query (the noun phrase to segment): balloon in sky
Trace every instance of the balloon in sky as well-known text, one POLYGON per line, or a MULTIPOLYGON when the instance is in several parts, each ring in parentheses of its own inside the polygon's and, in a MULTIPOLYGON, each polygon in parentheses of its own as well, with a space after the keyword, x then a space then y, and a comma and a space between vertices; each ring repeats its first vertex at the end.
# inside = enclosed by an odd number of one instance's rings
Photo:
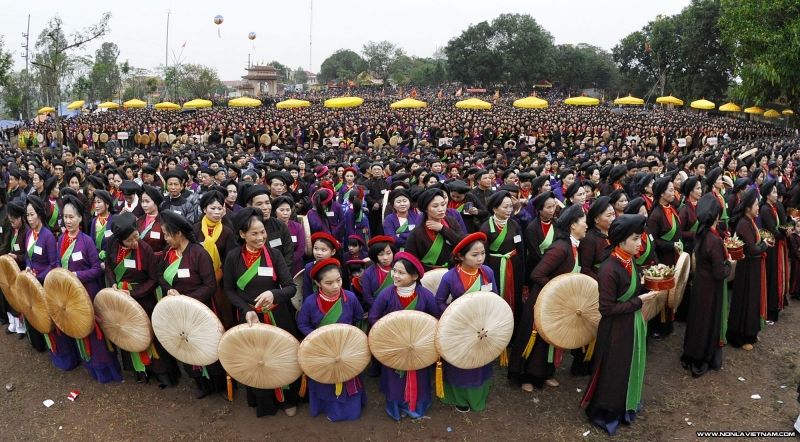
POLYGON ((251 40, 255 40, 256 38, 256 34, 255 32, 251 32, 248 34, 248 38, 251 40))
POLYGON ((216 15, 214 18, 214 23, 218 25, 222 24, 224 20, 223 16, 221 15, 216 15))

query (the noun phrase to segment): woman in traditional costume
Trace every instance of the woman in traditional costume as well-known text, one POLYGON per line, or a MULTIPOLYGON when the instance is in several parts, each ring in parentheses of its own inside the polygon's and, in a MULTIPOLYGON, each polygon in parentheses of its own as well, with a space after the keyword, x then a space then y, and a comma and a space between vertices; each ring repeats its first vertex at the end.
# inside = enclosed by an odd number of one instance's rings
POLYGON ((560 275, 570 273, 580 273, 578 248, 587 231, 586 216, 581 206, 573 205, 563 210, 555 224, 556 232, 556 239, 532 272, 533 285, 530 296, 526 300, 521 319, 515 323, 515 336, 509 363, 509 377, 516 380, 524 391, 532 392, 534 388, 541 389, 545 384, 551 387, 559 387, 559 383, 553 376, 561 358, 561 351, 538 336, 534 322, 534 307, 541 289, 552 279, 560 275))
MULTIPOLYGON (((634 259, 637 265, 643 268, 646 268, 659 263, 657 254, 654 247, 652 235, 648 232, 645 226, 645 230, 642 234, 641 239, 642 241, 639 252, 635 254, 634 259)), ((646 216, 647 218, 648 214, 644 200, 641 198, 636 198, 631 200, 625 210, 625 214, 646 216)))
POLYGON ((553 222, 556 211, 556 202, 555 195, 551 192, 543 192, 532 199, 530 204, 535 211, 535 216, 526 228, 524 237, 528 256, 525 276, 530 275, 535 267, 539 262, 546 251, 552 244, 555 238, 555 228, 553 228, 553 222))
POLYGON ((511 195, 509 191, 501 190, 492 194, 487 200, 487 209, 493 214, 481 227, 480 231, 486 235, 488 248, 487 255, 487 264, 492 270, 498 282, 499 293, 506 301, 512 309, 515 319, 519 319, 523 307, 522 296, 522 288, 524 281, 522 275, 524 271, 524 246, 522 238, 522 229, 512 215, 514 209, 511 195))
MULTIPOLYGON (((217 288, 213 264, 207 251, 197 242, 191 223, 181 215, 168 209, 160 212, 161 225, 168 247, 160 264, 159 275, 159 284, 163 293, 167 295, 185 295, 193 298, 212 308, 212 301, 217 288)), ((225 373, 220 363, 216 362, 207 366, 194 366, 184 363, 184 369, 190 377, 195 379, 197 388, 196 397, 200 399, 212 393, 225 391, 227 386, 225 373)))
POLYGON ((101 262, 105 261, 108 240, 112 235, 112 230, 113 218, 112 209, 114 202, 112 195, 108 191, 97 189, 94 193, 94 207, 96 216, 92 220, 90 232, 90 236, 93 240, 101 262))
MULTIPOLYGON (((439 308, 442 312, 448 307, 448 298, 456 299, 464 294, 477 291, 498 292, 493 270, 484 263, 486 255, 486 235, 480 231, 466 236, 453 248, 452 258, 456 265, 444 274, 436 294, 436 300, 439 308)), ((492 363, 473 369, 461 369, 443 361, 444 396, 442 402, 449 405, 454 405, 459 412, 484 411, 491 384, 492 372, 492 363)))
MULTIPOLYGON (((33 194, 27 197, 26 212, 27 230, 24 244, 25 258, 25 270, 33 274, 42 284, 49 271, 58 266, 58 252, 55 238, 50 230, 43 224, 46 217, 45 203, 33 194)), ((23 329, 26 330, 32 346, 38 351, 43 352, 46 347, 44 336, 34 328, 26 319, 23 329)))
POLYGON ((697 204, 697 213, 698 227, 694 252, 695 266, 692 288, 693 292, 689 300, 687 323, 681 360, 684 368, 689 369, 694 378, 705 374, 709 369, 720 370, 723 360, 722 349, 727 329, 729 298, 727 282, 731 269, 728 253, 724 245, 722 235, 716 228, 722 211, 714 194, 706 193, 697 204))
POLYGON ((339 240, 343 240, 344 216, 342 206, 334 198, 334 191, 327 187, 322 187, 316 191, 312 197, 312 207, 307 215, 311 232, 325 232, 332 235, 339 240))
MULTIPOLYGON (((305 299, 297 318, 297 324, 300 331, 304 336, 323 326, 336 323, 354 325, 362 319, 364 313, 360 303, 354 294, 343 289, 341 267, 339 261, 333 257, 316 262, 310 273, 318 288, 315 293, 305 299)), ((366 394, 361 376, 359 375, 347 381, 340 388, 333 384, 324 384, 308 378, 308 387, 310 410, 312 417, 324 412, 330 421, 345 421, 358 419, 367 403, 366 394)))
POLYGON ((288 263, 290 270, 293 275, 303 269, 305 260, 306 245, 310 238, 307 239, 305 229, 301 223, 292 219, 295 202, 293 198, 289 195, 284 195, 272 200, 272 205, 274 212, 275 218, 287 225, 294 247, 293 261, 288 263))
POLYGON ((737 263, 736 273, 734 281, 728 321, 727 340, 729 344, 750 352, 758 339, 758 334, 767 318, 767 289, 765 255, 771 244, 762 239, 755 220, 759 213, 759 192, 755 189, 749 189, 743 196, 739 206, 735 209, 733 218, 736 228, 735 232, 744 244, 744 250, 745 258, 737 263))
POLYGON ((411 208, 411 197, 407 190, 402 188, 397 188, 390 192, 387 204, 390 209, 383 222, 383 230, 385 234, 394 238, 396 247, 400 250, 404 249, 409 236, 414 229, 420 222, 421 215, 416 209, 411 208))
POLYGON ((774 246, 767 249, 765 258, 766 278, 767 324, 770 325, 778 321, 780 312, 783 308, 786 295, 784 292, 786 272, 786 237, 779 227, 781 222, 778 207, 778 191, 775 180, 768 180, 761 185, 760 192, 762 199, 760 211, 760 219, 762 227, 774 236, 774 246))
POLYGON ((656 295, 656 291, 641 294, 640 269, 632 259, 641 246, 641 236, 644 231, 646 218, 639 215, 623 215, 614 221, 609 231, 609 239, 613 251, 601 266, 599 273, 599 308, 601 316, 596 341, 594 370, 582 402, 589 420, 612 435, 616 433, 620 423, 631 424, 640 410, 646 359, 647 324, 641 310, 644 301, 656 295))
POLYGON ((368 255, 372 265, 366 268, 360 278, 360 283, 362 295, 362 305, 365 311, 370 311, 376 297, 385 289, 391 287, 393 283, 392 270, 392 264, 394 260, 395 250, 395 242, 394 238, 390 236, 381 235, 371 238, 368 244, 368 255))
POLYGON ((137 220, 137 229, 140 233, 141 239, 147 243, 151 248, 156 257, 161 257, 166 247, 166 243, 161 228, 161 223, 159 217, 159 208, 163 201, 163 195, 159 189, 148 185, 144 185, 141 200, 141 204, 144 214, 137 220))
MULTIPOLYGON (((23 200, 18 199, 8 203, 7 210, 11 231, 9 236, 10 242, 8 247, 9 253, 14 259, 20 268, 25 268, 27 255, 25 247, 28 235, 27 231, 28 229, 26 222, 26 205, 23 200)), ((7 314, 9 323, 9 327, 6 331, 7 335, 16 333, 19 339, 23 339, 26 335, 26 324, 22 315, 7 304, 8 309, 7 314)), ((35 343, 42 347, 33 346, 39 351, 43 351, 45 347, 43 337, 39 335, 39 340, 35 343)), ((30 344, 35 344, 32 340, 30 344)))
POLYGON ((463 234, 457 220, 446 215, 447 205, 447 195, 442 189, 432 188, 424 191, 417 199, 418 208, 423 214, 419 228, 414 229, 408 239, 405 250, 415 256, 421 257, 421 261, 427 270, 445 267, 449 265, 454 245, 458 243, 463 234))
MULTIPOLYGON (((76 274, 78 278, 84 286, 92 301, 103 285, 103 271, 95 243, 89 236, 80 231, 85 214, 83 205, 76 197, 68 196, 64 198, 63 218, 65 223, 66 231, 59 239, 57 245, 60 266, 76 274)), ((114 381, 122 381, 122 376, 116 353, 108 347, 99 326, 95 323, 94 330, 85 338, 76 340, 78 353, 85 363, 86 368, 92 378, 101 383, 106 383, 114 381)), ((57 348, 62 344, 58 338, 54 336, 57 348)))
POLYGON ((341 246, 339 242, 331 235, 325 232, 317 232, 311 235, 313 261, 306 264, 303 275, 303 299, 305 299, 317 291, 317 287, 311 275, 311 271, 315 264, 326 259, 335 257, 340 250, 341 246))
MULTIPOLYGON (((392 312, 404 310, 412 310, 421 311, 438 318, 441 314, 433 294, 419 283, 420 279, 424 274, 424 267, 417 258, 406 252, 399 252, 395 257, 392 269, 392 283, 379 292, 369 312, 369 325, 374 325, 378 320, 392 312)), ((410 372, 403 372, 381 365, 380 389, 386 398, 386 413, 398 422, 404 415, 415 419, 422 418, 432 403, 431 380, 432 366, 410 372), (415 402, 409 399, 416 398, 415 402)))
MULTIPOLYGON (((224 264, 224 291, 236 311, 236 316, 239 323, 255 324, 261 322, 279 327, 300 338, 295 319, 296 312, 291 299, 297 291, 289 267, 280 252, 275 249, 265 247, 268 240, 262 214, 259 209, 250 207, 238 211, 234 219, 238 236, 244 244, 229 251, 224 264)), ((285 387, 267 390, 250 387, 246 387, 248 406, 256 408, 257 417, 276 414, 280 408, 289 416, 294 416, 299 402, 299 390, 301 381, 299 379, 285 387)))
MULTIPOLYGON (((672 179, 668 176, 657 179, 653 186, 654 201, 658 202, 652 210, 648 218, 647 231, 653 236, 655 249, 661 263, 670 266, 675 266, 679 255, 683 250, 683 244, 681 240, 681 225, 679 216, 673 204, 675 197, 672 179)), ((673 332, 673 310, 665 305, 661 312, 650 321, 650 330, 653 336, 659 338, 667 336, 673 332)))

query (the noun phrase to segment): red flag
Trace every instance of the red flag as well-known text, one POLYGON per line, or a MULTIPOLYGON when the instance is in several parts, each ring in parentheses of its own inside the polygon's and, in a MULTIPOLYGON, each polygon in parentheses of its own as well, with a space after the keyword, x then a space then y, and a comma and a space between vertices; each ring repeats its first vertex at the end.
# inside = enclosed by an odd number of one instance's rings
POLYGON ((456 93, 455 96, 458 97, 462 96, 463 92, 463 87, 461 88, 459 88, 456 93))

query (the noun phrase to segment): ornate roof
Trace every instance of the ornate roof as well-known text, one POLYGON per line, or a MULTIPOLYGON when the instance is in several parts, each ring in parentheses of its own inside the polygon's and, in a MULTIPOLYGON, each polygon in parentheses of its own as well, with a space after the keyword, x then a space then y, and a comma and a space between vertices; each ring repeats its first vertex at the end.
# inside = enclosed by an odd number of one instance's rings
POLYGON ((253 65, 246 69, 248 74, 242 77, 241 79, 258 81, 277 80, 279 77, 278 71, 274 67, 267 65, 253 65))

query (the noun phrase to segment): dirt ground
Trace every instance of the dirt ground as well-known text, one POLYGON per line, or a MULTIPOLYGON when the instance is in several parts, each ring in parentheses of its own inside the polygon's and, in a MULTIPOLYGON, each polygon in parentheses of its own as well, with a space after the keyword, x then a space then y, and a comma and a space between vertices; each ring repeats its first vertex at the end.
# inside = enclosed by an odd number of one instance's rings
MULTIPOLYGON (((129 373, 124 383, 103 386, 92 381, 82 368, 66 373, 53 368, 46 354, 35 353, 26 341, 1 334, 0 339, 0 384, 14 383, 14 391, 0 390, 0 439, 7 441, 54 440, 251 440, 403 440, 607 440, 603 432, 589 424, 578 404, 589 378, 575 378, 568 375, 569 355, 556 375, 563 385, 528 394, 509 384, 498 366, 486 412, 462 414, 437 402, 425 420, 396 423, 385 415, 377 379, 367 379, 369 405, 358 422, 330 423, 324 417, 310 418, 306 404, 300 407, 297 416, 290 418, 281 413, 274 417, 256 418, 254 410, 247 408, 242 388, 232 403, 220 396, 196 400, 192 393, 193 382, 183 379, 178 387, 161 391, 154 385, 137 385, 129 373), (75 388, 82 392, 76 402, 69 402, 67 394, 75 388), (48 398, 56 402, 48 409, 41 403, 48 398)), ((644 395, 644 409, 633 426, 621 428, 614 440, 694 440, 696 430, 790 430, 800 410, 795 396, 800 372, 800 303, 795 302, 784 312, 779 323, 764 330, 754 352, 726 348, 724 369, 693 380, 679 365, 684 326, 676 323, 676 333, 662 341, 649 343, 644 395), (760 400, 750 399, 755 394, 762 396, 760 400)))

